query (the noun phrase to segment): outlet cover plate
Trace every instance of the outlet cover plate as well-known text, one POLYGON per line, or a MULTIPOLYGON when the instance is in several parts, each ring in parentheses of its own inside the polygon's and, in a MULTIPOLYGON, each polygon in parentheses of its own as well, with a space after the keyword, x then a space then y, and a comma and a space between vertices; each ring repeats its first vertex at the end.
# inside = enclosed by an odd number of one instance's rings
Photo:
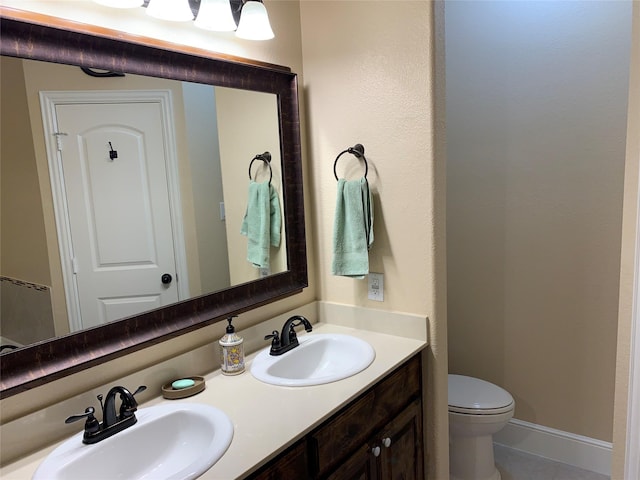
POLYGON ((368 299, 376 301, 384 302, 384 277, 382 273, 369 273, 368 278, 368 299))

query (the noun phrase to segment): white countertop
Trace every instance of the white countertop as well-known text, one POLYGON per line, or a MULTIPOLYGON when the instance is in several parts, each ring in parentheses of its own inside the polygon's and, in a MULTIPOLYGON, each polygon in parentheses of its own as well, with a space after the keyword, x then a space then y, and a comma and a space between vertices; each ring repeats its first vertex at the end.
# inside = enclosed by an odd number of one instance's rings
MULTIPOLYGON (((224 376, 217 370, 205 376, 206 389, 201 393, 183 400, 167 400, 161 397, 145 403, 140 408, 166 402, 197 402, 211 405, 225 412, 231 419, 234 425, 234 436, 230 447, 220 460, 200 478, 227 480, 239 478, 255 470, 328 418, 348 402, 373 385, 397 366, 427 346, 426 341, 324 323, 314 324, 314 333, 344 333, 360 338, 370 343, 375 348, 376 358, 367 369, 349 378, 329 384, 307 387, 283 387, 266 384, 255 379, 250 372, 251 362, 257 353, 246 356, 246 372, 236 376, 224 376)), ((29 479, 46 456, 62 442, 60 442, 5 466, 0 472, 3 479, 29 479)))

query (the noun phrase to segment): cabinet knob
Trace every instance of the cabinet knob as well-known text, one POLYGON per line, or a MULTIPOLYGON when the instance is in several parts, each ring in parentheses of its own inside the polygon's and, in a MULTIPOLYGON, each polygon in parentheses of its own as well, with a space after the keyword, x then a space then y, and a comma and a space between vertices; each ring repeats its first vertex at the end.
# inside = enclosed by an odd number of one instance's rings
POLYGON ((388 447, 387 448, 391 446, 391 438, 387 437, 382 440, 382 445, 383 443, 384 447, 388 447))
POLYGON ((381 450, 379 446, 376 446, 372 448, 372 452, 375 457, 377 457, 381 454, 381 450))

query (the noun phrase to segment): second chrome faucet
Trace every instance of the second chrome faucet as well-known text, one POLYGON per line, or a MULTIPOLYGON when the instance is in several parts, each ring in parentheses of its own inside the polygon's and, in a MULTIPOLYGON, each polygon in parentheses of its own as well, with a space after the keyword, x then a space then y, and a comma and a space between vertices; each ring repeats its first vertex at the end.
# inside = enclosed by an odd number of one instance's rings
POLYGON ((299 345, 296 332, 295 331, 295 327, 303 325, 307 332, 312 332, 312 325, 306 318, 300 315, 296 315, 291 317, 284 323, 281 334, 275 330, 269 335, 265 336, 265 340, 271 339, 272 343, 270 351, 270 355, 275 356, 281 355, 291 350, 299 345))

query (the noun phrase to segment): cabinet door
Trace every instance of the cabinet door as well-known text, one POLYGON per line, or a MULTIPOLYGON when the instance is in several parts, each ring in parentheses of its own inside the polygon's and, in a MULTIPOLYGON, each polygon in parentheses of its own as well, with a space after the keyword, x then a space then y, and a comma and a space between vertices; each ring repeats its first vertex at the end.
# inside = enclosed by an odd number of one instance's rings
POLYGON ((334 470, 327 480, 423 480, 423 458, 422 402, 418 399, 406 407, 402 412, 356 452, 334 470))
POLYGON ((421 390, 421 369, 420 356, 416 355, 375 386, 339 412, 310 435, 317 462, 317 472, 320 478, 336 470, 355 452, 378 432, 384 429, 390 420, 398 416, 413 398, 419 397, 421 390))
MULTIPOLYGON (((375 480, 377 477, 377 462, 373 452, 371 446, 365 444, 333 472, 326 480, 375 480)), ((380 450, 378 450, 378 455, 380 454, 380 450)))
POLYGON ((249 480, 303 480, 311 478, 308 473, 307 460, 307 453, 306 442, 303 440, 291 447, 285 452, 253 474, 246 478, 249 480))
POLYGON ((382 433, 376 440, 375 444, 380 446, 382 453, 379 458, 380 462, 380 480, 423 480, 423 441, 422 418, 422 405, 418 399, 412 403, 383 429, 382 433))

